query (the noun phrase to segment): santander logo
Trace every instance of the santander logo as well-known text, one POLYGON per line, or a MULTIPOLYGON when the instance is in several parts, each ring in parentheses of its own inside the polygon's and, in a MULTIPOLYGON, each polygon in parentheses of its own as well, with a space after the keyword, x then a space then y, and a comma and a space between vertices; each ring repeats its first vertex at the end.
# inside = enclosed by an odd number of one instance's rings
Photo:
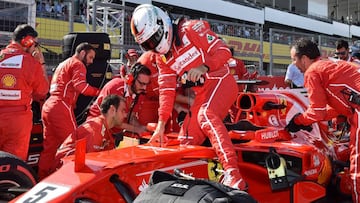
POLYGON ((193 47, 191 48, 181 55, 177 57, 175 63, 170 67, 178 73, 188 65, 192 62, 196 60, 201 54, 199 50, 195 47, 193 47))

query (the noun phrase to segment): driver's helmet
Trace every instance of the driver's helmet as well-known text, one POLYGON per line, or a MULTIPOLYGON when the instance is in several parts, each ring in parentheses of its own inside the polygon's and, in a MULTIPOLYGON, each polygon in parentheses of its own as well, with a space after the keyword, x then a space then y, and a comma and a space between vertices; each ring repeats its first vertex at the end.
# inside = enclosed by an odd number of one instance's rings
POLYGON ((155 6, 148 4, 143 4, 135 8, 132 16, 131 23, 131 31, 136 41, 144 51, 152 50, 158 53, 162 54, 166 54, 170 49, 172 42, 173 34, 173 30, 171 18, 161 9, 155 6))
POLYGON ((360 59, 360 40, 356 40, 358 41, 355 41, 351 47, 351 53, 353 57, 356 57, 360 59))

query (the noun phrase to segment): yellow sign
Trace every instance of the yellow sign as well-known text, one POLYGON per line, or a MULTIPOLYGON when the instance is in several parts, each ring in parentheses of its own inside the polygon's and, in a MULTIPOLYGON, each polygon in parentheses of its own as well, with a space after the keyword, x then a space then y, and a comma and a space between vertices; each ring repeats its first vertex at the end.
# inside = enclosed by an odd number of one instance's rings
MULTIPOLYGON (((227 43, 228 47, 233 47, 235 52, 240 53, 241 56, 239 58, 242 60, 259 62, 260 55, 261 51, 260 52, 261 45, 259 40, 255 40, 251 39, 237 37, 222 35, 221 36, 227 43)), ((290 52, 290 45, 276 43, 272 43, 272 47, 273 63, 278 64, 285 64, 287 65, 291 63, 290 52)), ((263 62, 270 63, 270 43, 265 41, 263 43, 263 62)), ((321 47, 321 51, 322 57, 326 57, 334 55, 334 49, 327 47, 321 47)))

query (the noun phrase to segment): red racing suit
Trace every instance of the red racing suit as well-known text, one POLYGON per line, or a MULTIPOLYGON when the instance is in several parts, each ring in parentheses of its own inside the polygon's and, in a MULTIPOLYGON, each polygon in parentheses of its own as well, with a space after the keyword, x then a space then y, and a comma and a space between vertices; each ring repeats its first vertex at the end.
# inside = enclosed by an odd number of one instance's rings
POLYGON ((158 119, 158 115, 157 112, 159 105, 159 95, 158 74, 159 76, 158 69, 156 63, 156 53, 155 53, 151 51, 148 51, 144 53, 139 57, 138 62, 150 69, 151 73, 150 77, 150 81, 149 85, 147 85, 146 93, 139 101, 138 110, 137 115, 138 113, 138 120, 141 125, 145 125, 148 123, 156 123, 158 119))
MULTIPOLYGON (((135 112, 138 116, 138 120, 141 125, 147 125, 147 123, 156 123, 158 120, 159 96, 159 91, 158 78, 159 74, 156 62, 156 53, 151 51, 147 51, 139 57, 138 62, 145 66, 149 68, 151 72, 150 79, 150 83, 147 87, 145 96, 140 97, 137 112, 135 112)), ((180 128, 176 120, 178 115, 175 108, 172 113, 172 119, 166 123, 166 132, 174 132, 174 131, 178 132, 180 128)))
POLYGON ((90 96, 96 96, 99 94, 100 90, 89 85, 86 81, 86 68, 82 61, 75 56, 73 56, 59 64, 52 78, 50 89, 50 97, 45 102, 42 109, 42 117, 44 128, 44 140, 43 145, 44 149, 40 155, 39 166, 39 177, 42 178, 49 175, 49 170, 58 148, 68 135, 76 129, 77 125, 74 113, 73 111, 79 94, 90 96))
MULTIPOLYGON (((249 74, 247 70, 243 61, 237 58, 233 57, 228 60, 228 61, 230 73, 232 74, 235 80, 248 79, 249 74)), ((239 89, 239 91, 242 91, 244 89, 239 89)))
POLYGON ((325 121, 335 117, 340 114, 346 116, 351 126, 350 133, 350 146, 351 150, 350 155, 350 171, 352 179, 353 198, 353 202, 360 203, 360 158, 359 154, 360 146, 359 135, 360 131, 359 127, 360 111, 360 105, 349 102, 349 95, 342 93, 350 91, 360 95, 360 75, 359 68, 353 64, 345 61, 318 60, 311 65, 306 71, 304 75, 304 84, 308 91, 308 95, 310 104, 307 110, 295 118, 295 124, 310 125, 315 122, 320 121, 325 121))
POLYGON ((49 89, 49 84, 41 64, 28 53, 24 51, 20 45, 16 43, 12 43, 0 52, 0 136, 0 150, 13 154, 26 161, 28 152, 32 126, 32 116, 31 104, 34 95, 45 98, 46 95, 49 89))
POLYGON ((56 154, 55 163, 51 170, 54 171, 61 165, 61 158, 73 154, 75 149, 75 145, 76 141, 81 139, 86 138, 86 153, 91 152, 97 152, 106 150, 110 150, 115 148, 115 142, 111 132, 107 124, 105 117, 101 115, 87 120, 82 124, 72 133, 67 137, 60 147, 56 154))
POLYGON ((235 101, 238 89, 234 78, 229 71, 227 62, 231 56, 231 52, 210 28, 208 22, 197 20, 191 20, 187 21, 181 21, 178 28, 179 32, 177 33, 179 40, 174 40, 170 51, 168 54, 157 57, 157 63, 159 70, 159 86, 160 98, 159 119, 166 122, 169 118, 172 111, 176 92, 177 76, 181 76, 190 69, 205 65, 209 68, 208 72, 204 74, 205 80, 204 84, 201 86, 192 87, 196 96, 193 104, 190 109, 191 113, 187 115, 183 123, 179 138, 182 144, 191 144, 200 145, 208 137, 218 156, 225 170, 232 168, 238 168, 236 154, 227 131, 223 123, 223 120, 234 101, 235 101), (177 41, 181 43, 175 44, 177 41))
POLYGON ((120 66, 119 71, 119 75, 121 78, 125 78, 125 76, 129 73, 130 67, 128 65, 124 64, 120 66))

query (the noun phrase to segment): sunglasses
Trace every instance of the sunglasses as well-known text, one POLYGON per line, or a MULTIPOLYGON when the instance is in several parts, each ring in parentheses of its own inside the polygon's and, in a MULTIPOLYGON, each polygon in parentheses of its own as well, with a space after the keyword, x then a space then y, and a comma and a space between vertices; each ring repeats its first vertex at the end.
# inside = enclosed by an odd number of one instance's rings
POLYGON ((335 55, 346 55, 346 52, 344 51, 340 52, 335 52, 335 55))

